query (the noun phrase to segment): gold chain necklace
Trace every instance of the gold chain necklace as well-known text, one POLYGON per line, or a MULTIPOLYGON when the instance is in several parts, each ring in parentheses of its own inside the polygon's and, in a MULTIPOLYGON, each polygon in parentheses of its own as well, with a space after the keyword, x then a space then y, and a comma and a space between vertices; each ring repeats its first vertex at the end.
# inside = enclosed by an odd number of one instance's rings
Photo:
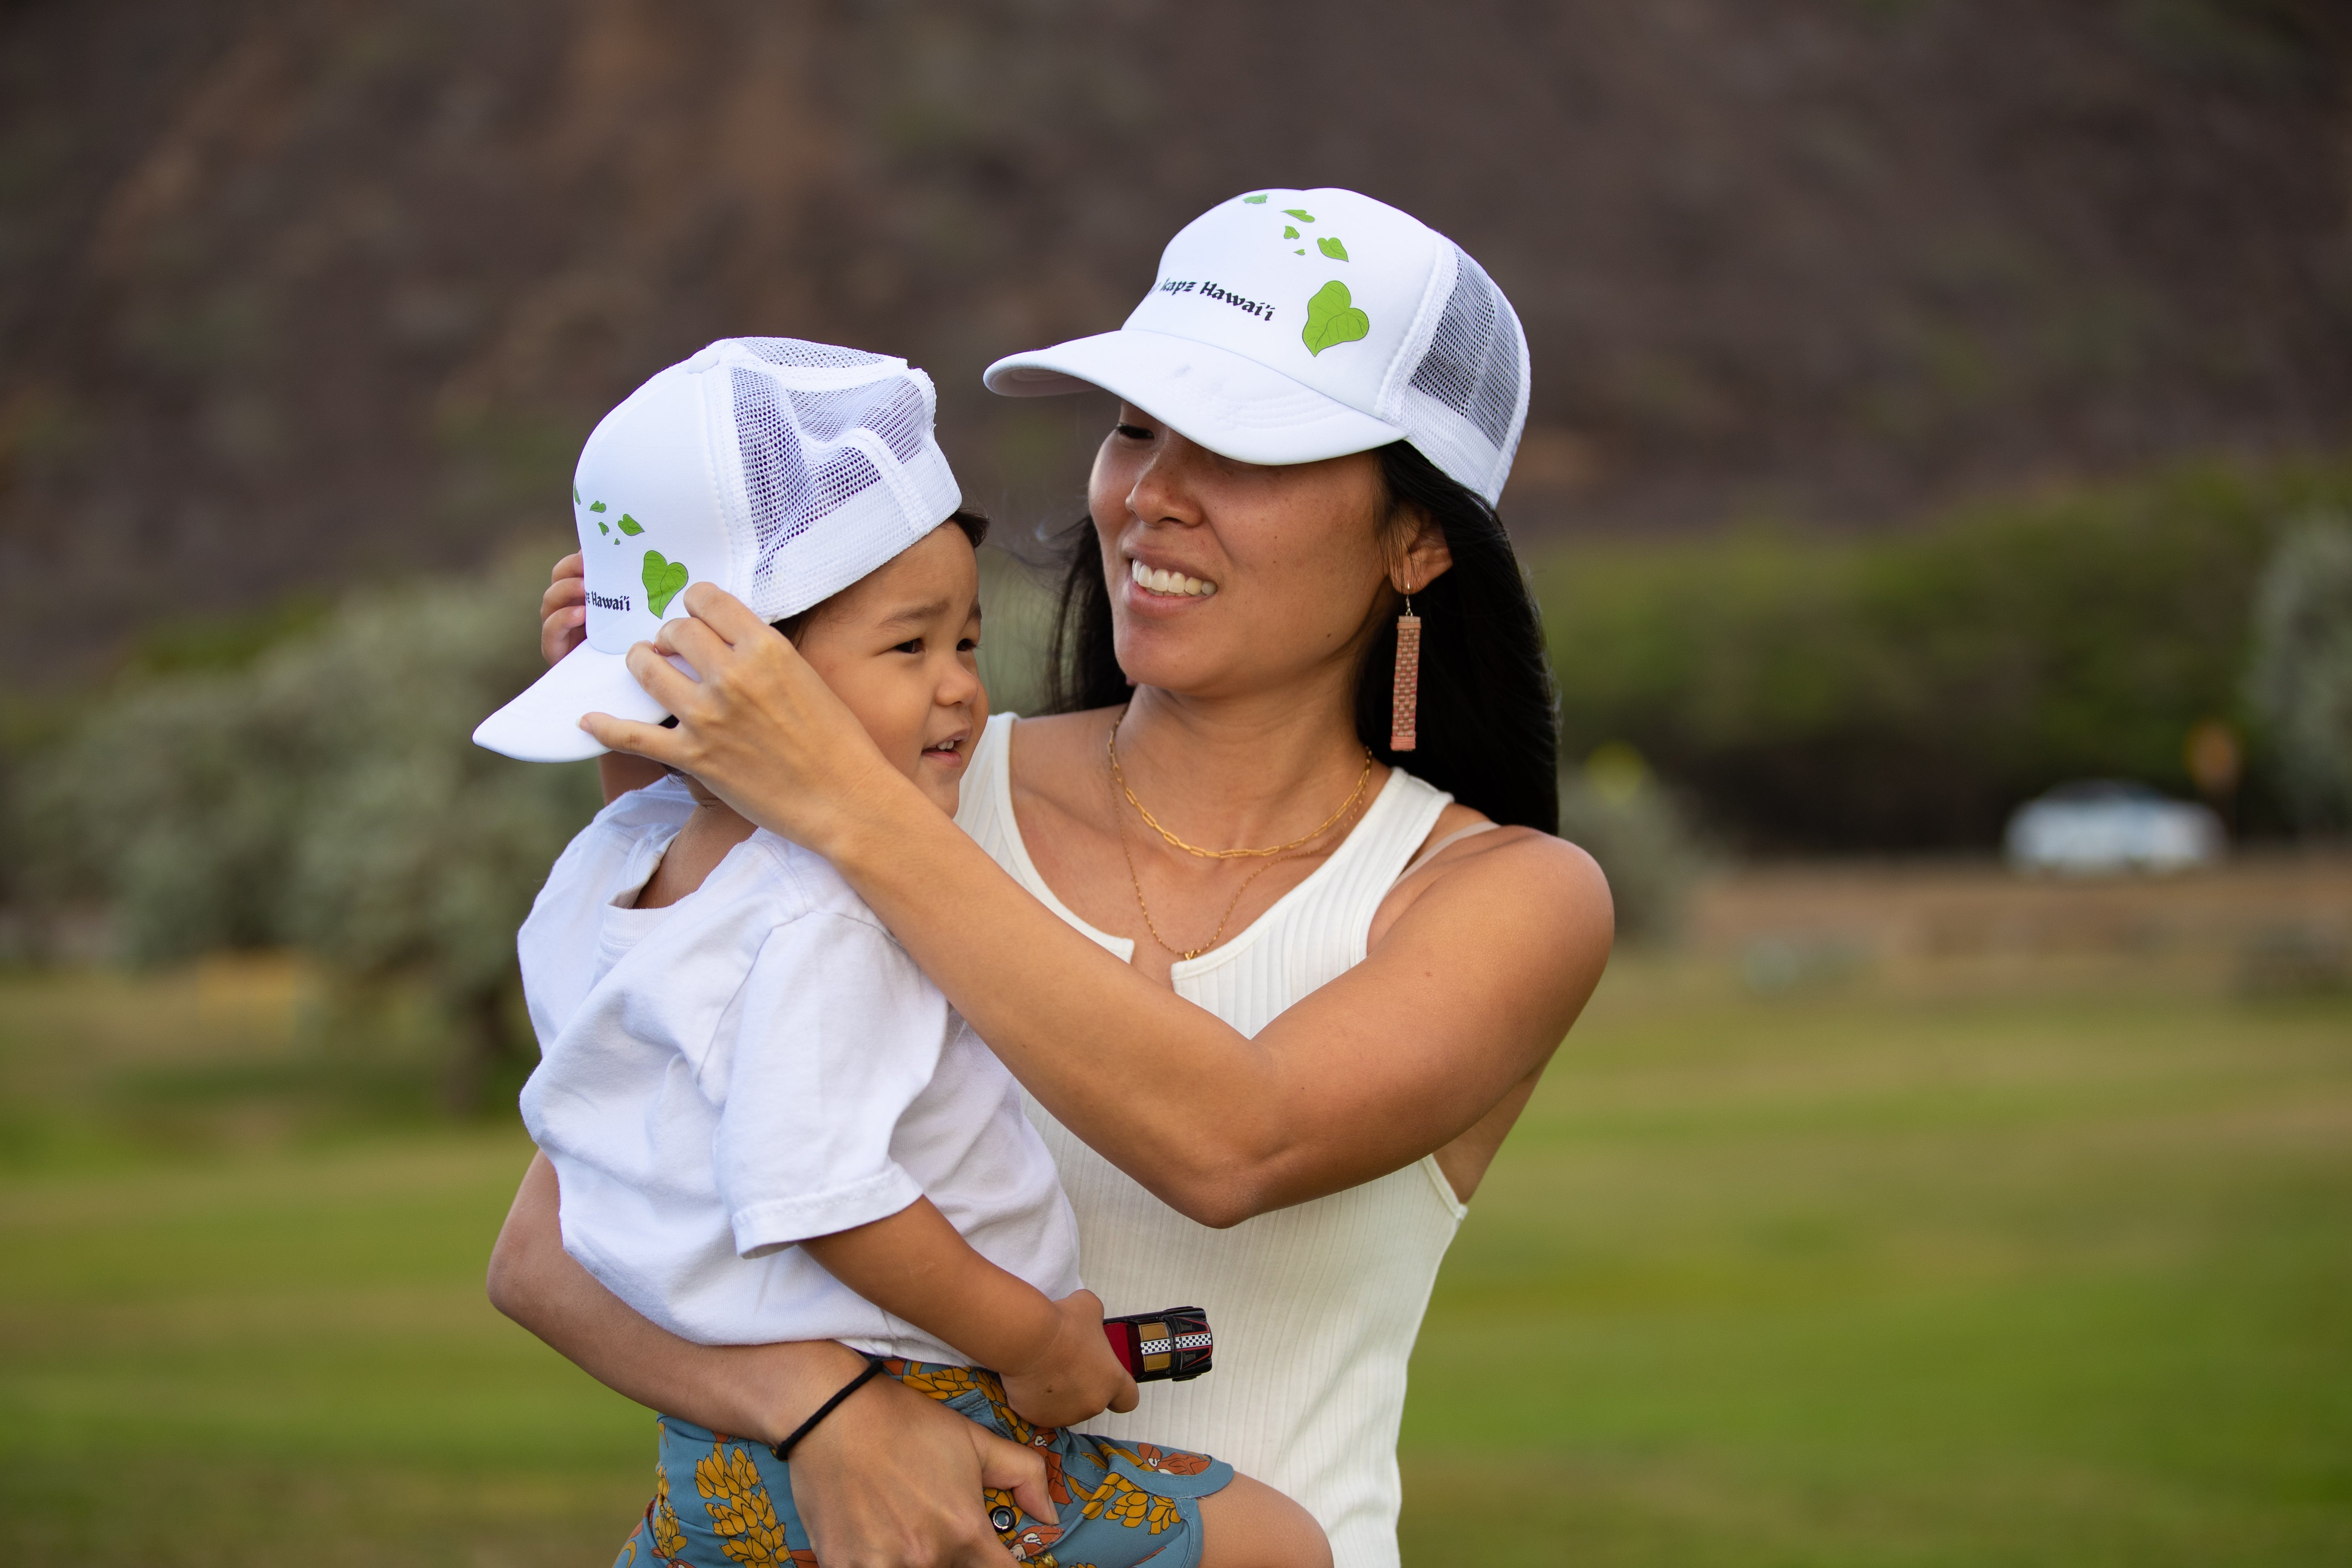
POLYGON ((1363 769, 1350 795, 1329 818, 1307 834, 1285 844, 1261 848, 1207 849, 1185 842, 1162 826, 1140 802, 1125 779, 1116 751, 1117 731, 1125 715, 1123 710, 1119 721, 1115 721, 1107 738, 1110 774, 1129 805, 1167 844, 1196 858, 1222 859, 1280 857, 1323 836, 1350 812, 1364 794, 1371 775, 1374 759, 1371 750, 1365 748, 1363 769))
POLYGON ((1244 893, 1268 869, 1289 859, 1308 858, 1304 854, 1283 854, 1324 835, 1341 821, 1360 799, 1372 759, 1368 749, 1366 773, 1339 812, 1311 834, 1274 849, 1218 852, 1198 849, 1175 838, 1151 818, 1119 776, 1115 746, 1117 724, 1113 723, 1109 750, 1112 776, 1130 804, 1169 843, 1202 858, 1229 858, 1240 856, 1273 857, 1243 880, 1227 905, 1209 940, 1199 947, 1184 951, 1171 944, 1158 931, 1148 906, 1124 830, 1124 818, 1116 801, 1111 802, 1115 826, 1139 910, 1153 942, 1181 962, 1189 962, 1215 948, 1244 893))

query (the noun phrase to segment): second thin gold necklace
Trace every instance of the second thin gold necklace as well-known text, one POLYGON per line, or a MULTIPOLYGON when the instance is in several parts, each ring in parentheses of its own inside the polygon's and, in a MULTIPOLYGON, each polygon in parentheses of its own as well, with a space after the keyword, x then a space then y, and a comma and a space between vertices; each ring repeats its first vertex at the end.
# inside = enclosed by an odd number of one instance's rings
POLYGON ((1114 721, 1106 744, 1111 781, 1139 816, 1171 845, 1198 858, 1219 859, 1258 857, 1265 862, 1246 877, 1234 893, 1210 938, 1197 948, 1179 949, 1160 934, 1149 908, 1125 834, 1124 818, 1116 798, 1111 803, 1116 828, 1140 914, 1154 942, 1181 962, 1190 961, 1216 947, 1243 895, 1268 869, 1289 859, 1307 858, 1302 847, 1325 836, 1347 818, 1364 795, 1374 757, 1367 747, 1364 769, 1350 795, 1336 813, 1312 832, 1283 845, 1256 849, 1209 850, 1188 844, 1160 825, 1128 785, 1119 766, 1115 744, 1119 721, 1114 721))

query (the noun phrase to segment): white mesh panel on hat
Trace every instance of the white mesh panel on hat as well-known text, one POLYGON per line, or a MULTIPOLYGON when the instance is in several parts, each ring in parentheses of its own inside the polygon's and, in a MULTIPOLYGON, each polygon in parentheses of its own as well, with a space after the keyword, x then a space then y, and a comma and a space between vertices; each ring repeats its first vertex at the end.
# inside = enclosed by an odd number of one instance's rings
POLYGON ((1498 499, 1517 446, 1527 408, 1526 350, 1519 324, 1507 299, 1473 258, 1455 247, 1456 279, 1429 342, 1401 395, 1399 420, 1412 443, 1452 478, 1493 502, 1498 499))
POLYGON ((890 357, 840 346, 785 338, 744 338, 735 340, 752 354, 768 363, 799 368, 841 369, 895 363, 890 357))
POLYGON ((927 534, 958 506, 961 494, 931 434, 933 398, 928 378, 895 358, 791 339, 738 339, 749 359, 736 356, 729 365, 729 394, 751 540, 748 605, 769 620, 797 613, 853 583, 927 534))

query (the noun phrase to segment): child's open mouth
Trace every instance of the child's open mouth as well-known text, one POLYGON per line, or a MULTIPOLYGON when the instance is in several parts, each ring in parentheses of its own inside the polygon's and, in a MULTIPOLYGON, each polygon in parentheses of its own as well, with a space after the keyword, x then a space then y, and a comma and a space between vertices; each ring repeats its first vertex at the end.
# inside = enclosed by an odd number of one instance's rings
POLYGON ((968 737, 962 733, 927 744, 921 754, 925 760, 945 766, 960 767, 968 761, 966 743, 968 737))

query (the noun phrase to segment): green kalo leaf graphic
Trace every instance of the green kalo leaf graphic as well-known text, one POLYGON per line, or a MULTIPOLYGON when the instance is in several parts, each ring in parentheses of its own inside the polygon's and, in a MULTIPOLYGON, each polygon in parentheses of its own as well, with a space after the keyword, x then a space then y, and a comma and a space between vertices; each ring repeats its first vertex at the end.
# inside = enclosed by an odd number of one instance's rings
POLYGON ((1303 247, 1293 251, 1295 255, 1304 256, 1307 253, 1303 247))
POLYGON ((1247 195, 1242 198, 1243 203, 1252 205, 1265 205, 1268 199, 1267 194, 1262 193, 1247 195))
POLYGON ((633 537, 644 532, 644 526, 630 515, 625 512, 619 520, 618 526, 623 533, 633 537))
POLYGON ((591 504, 589 510, 595 513, 604 513, 607 509, 605 503, 600 501, 591 504))
POLYGON ((1282 237, 1286 239, 1295 239, 1300 237, 1300 231, 1293 226, 1286 226, 1282 237))
POLYGON ((1324 257, 1341 261, 1349 260, 1349 256, 1341 241, 1336 237, 1326 237, 1318 239, 1318 248, 1324 257))
POLYGON ((1304 223, 1312 223, 1316 221, 1311 214, 1300 209, 1282 209, 1286 215, 1304 223))
POLYGON ((609 535, 610 528, 601 519, 595 521, 601 535, 609 535))
POLYGON ((572 499, 575 505, 580 504, 583 500, 575 484, 572 490, 572 499))
POLYGON ((647 551, 644 558, 641 576, 648 596, 648 607, 655 615, 660 615, 689 581, 689 570, 684 563, 667 561, 657 551, 647 551))
POLYGON ((1352 307, 1350 292, 1345 284, 1336 279, 1327 282, 1307 302, 1307 319, 1301 336, 1311 355, 1318 356, 1327 348, 1364 339, 1370 331, 1369 318, 1363 310, 1352 307))

